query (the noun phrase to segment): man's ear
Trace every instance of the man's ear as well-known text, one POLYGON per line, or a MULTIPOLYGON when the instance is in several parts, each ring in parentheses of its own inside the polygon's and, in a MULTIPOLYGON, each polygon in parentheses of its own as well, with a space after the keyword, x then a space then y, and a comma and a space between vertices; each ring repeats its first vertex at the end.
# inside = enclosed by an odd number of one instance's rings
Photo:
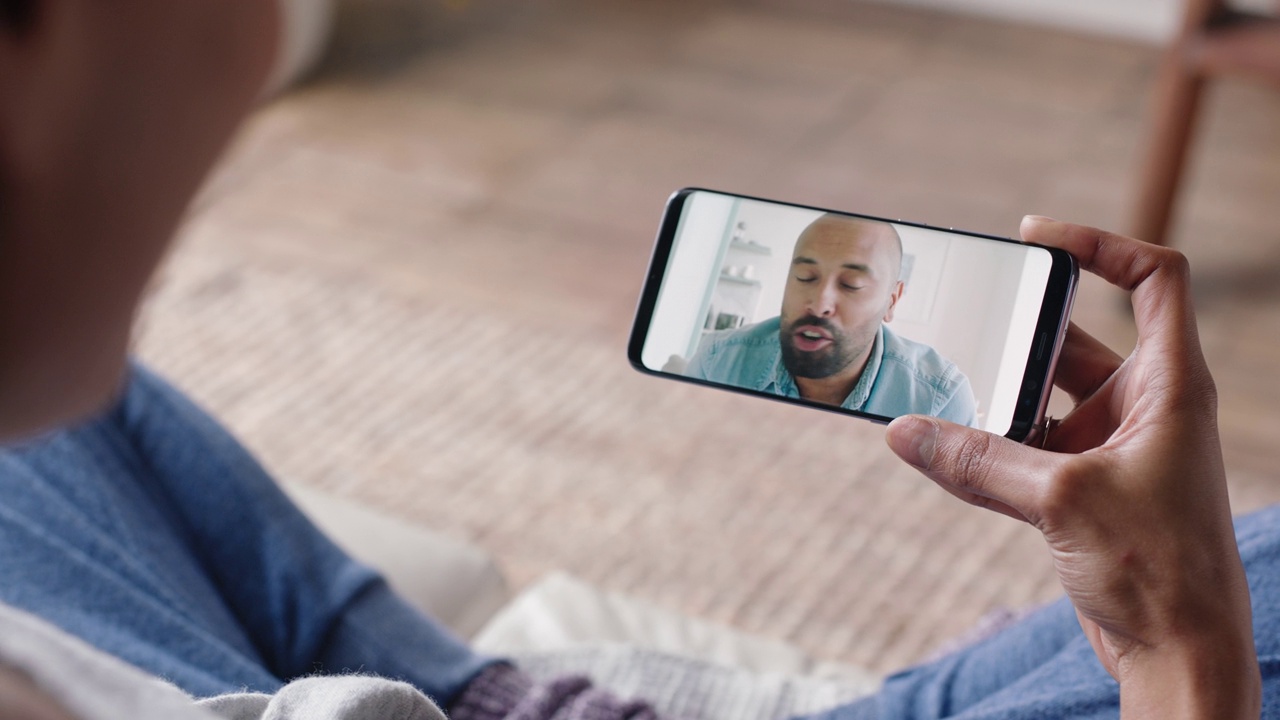
POLYGON ((883 322, 887 323, 893 321, 895 307, 904 292, 905 286, 903 282, 899 280, 896 283, 890 295, 887 309, 883 318, 883 322))

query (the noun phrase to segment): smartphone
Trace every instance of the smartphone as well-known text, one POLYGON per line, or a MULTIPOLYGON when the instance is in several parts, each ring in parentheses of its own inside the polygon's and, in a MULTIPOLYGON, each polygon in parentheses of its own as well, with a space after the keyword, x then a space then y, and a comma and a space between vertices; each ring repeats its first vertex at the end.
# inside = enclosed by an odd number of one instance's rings
POLYGON ((642 372, 885 422, 903 414, 926 413, 1028 443, 1042 430, 1055 367, 1068 324, 1078 276, 1077 262, 1065 251, 1005 238, 689 187, 673 194, 666 205, 629 342, 628 360, 642 372))

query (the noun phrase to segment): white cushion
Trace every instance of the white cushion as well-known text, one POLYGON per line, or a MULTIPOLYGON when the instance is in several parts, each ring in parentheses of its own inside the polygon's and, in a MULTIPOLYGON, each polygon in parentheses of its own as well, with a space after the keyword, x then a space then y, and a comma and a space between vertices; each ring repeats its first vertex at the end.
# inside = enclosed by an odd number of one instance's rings
POLYGON ((464 638, 470 638, 509 597, 505 580, 492 557, 482 549, 462 541, 408 523, 354 502, 297 485, 283 488, 307 516, 340 546, 355 558, 381 571, 395 590, 417 607, 441 622, 464 638))
POLYGON ((305 74, 323 53, 333 24, 334 0, 278 0, 281 14, 281 33, 274 67, 267 80, 265 94, 268 98, 278 93, 305 74))
POLYGON ((480 651, 501 655, 516 655, 574 650, 593 646, 621 644, 754 672, 826 679, 874 689, 879 679, 858 667, 817 660, 787 642, 742 632, 729 627, 689 617, 622 594, 604 592, 565 573, 554 572, 525 590, 494 616, 473 638, 473 643, 480 651))

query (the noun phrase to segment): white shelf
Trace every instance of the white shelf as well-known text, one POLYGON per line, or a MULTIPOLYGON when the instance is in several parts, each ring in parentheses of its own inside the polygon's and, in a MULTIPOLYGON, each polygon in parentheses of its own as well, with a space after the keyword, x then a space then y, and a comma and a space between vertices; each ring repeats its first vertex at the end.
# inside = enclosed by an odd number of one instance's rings
POLYGON ((761 285, 760 281, 753 279, 749 279, 731 276, 722 273, 719 277, 719 281, 748 286, 756 287, 760 287, 761 285))
POLYGON ((768 256, 772 255, 772 250, 768 247, 752 241, 745 241, 732 239, 729 246, 732 249, 768 256))

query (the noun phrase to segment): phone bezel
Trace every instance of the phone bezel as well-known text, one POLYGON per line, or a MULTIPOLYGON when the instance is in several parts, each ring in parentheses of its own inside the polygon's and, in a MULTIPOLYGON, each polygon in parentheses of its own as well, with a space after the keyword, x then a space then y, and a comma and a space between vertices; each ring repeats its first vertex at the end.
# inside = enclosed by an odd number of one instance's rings
POLYGON ((688 377, 646 367, 641 360, 641 354, 653 316, 686 202, 693 193, 700 192, 821 212, 833 212, 855 217, 1000 242, 1040 247, 1050 252, 1052 263, 1014 414, 1007 437, 1023 443, 1034 440, 1042 426, 1052 388, 1052 380, 1068 326, 1079 272, 1077 261, 1064 250, 1020 241, 1015 239, 897 219, 890 219, 870 215, 703 188, 688 187, 677 191, 668 198, 639 300, 628 345, 628 358, 633 367, 643 373, 729 391, 866 419, 883 424, 890 422, 893 418, 798 398, 787 397, 732 385, 688 377))

